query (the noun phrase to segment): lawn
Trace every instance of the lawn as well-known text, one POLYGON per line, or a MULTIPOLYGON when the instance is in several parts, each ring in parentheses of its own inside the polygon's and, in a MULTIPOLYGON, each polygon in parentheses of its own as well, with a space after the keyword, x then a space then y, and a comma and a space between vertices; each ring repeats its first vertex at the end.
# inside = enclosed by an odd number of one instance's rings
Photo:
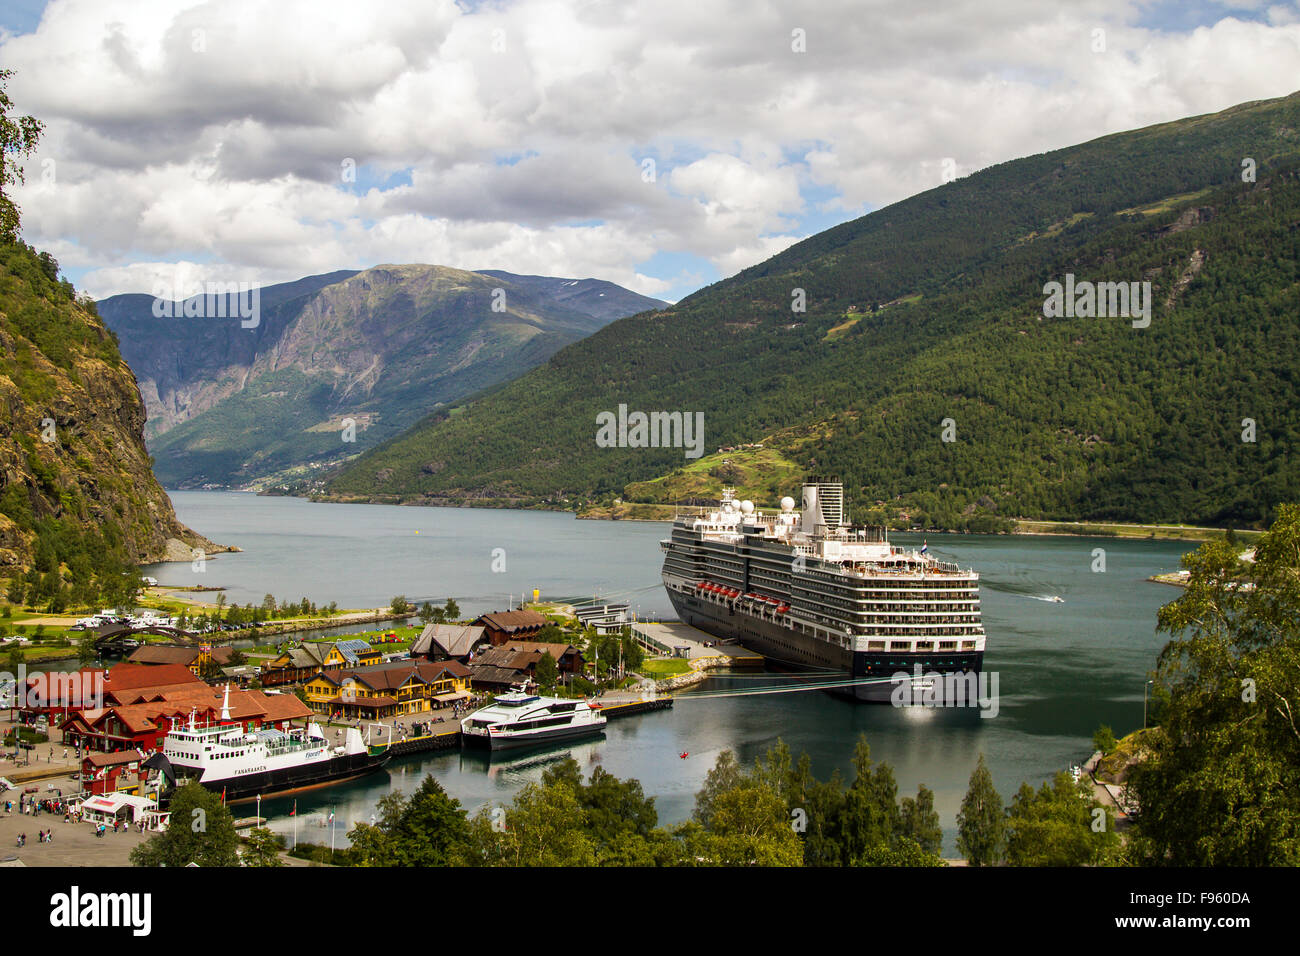
POLYGON ((675 676, 689 672, 691 669, 687 660, 679 658, 646 659, 639 670, 646 677, 663 678, 675 676))

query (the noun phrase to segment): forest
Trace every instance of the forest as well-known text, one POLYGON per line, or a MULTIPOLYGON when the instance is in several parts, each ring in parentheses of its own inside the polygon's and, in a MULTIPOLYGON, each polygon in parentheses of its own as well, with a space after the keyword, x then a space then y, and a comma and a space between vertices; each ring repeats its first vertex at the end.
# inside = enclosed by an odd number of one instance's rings
POLYGON ((438 410, 408 431, 343 466, 325 484, 327 497, 571 508, 628 496, 628 486, 670 474, 690 462, 675 448, 599 448, 596 416, 619 408, 704 412, 706 450, 761 441, 796 470, 837 472, 856 508, 909 514, 921 526, 957 528, 1017 517, 1265 526, 1280 501, 1300 497, 1300 472, 1288 451, 1298 436, 1292 397, 1300 355, 1295 316, 1300 313, 1300 94, 1136 131, 994 166, 828 230, 666 309, 617 321, 514 381, 438 410), (1091 282, 1151 283, 1151 325, 1137 329, 1128 318, 1046 318, 1044 288, 1069 274, 1091 282))

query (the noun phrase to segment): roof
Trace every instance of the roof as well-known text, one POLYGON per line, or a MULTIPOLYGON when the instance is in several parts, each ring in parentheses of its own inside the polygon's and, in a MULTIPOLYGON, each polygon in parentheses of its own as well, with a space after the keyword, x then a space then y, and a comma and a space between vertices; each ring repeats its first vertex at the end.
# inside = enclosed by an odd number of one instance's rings
POLYGON ((82 809, 102 812, 115 813, 122 808, 128 806, 138 809, 152 809, 157 806, 152 799, 123 793, 98 795, 89 797, 80 804, 82 809))
POLYGON ((426 656, 438 650, 450 657, 465 657, 477 643, 485 639, 486 632, 484 627, 471 625, 430 624, 426 625, 410 650, 412 656, 426 656))
POLYGON ((523 678, 517 670, 491 666, 474 667, 471 680, 477 683, 499 684, 506 685, 517 683, 523 678))
POLYGON ((532 610, 513 610, 515 611, 497 612, 483 615, 474 622, 493 629, 510 633, 521 629, 540 628, 550 622, 544 615, 532 610))
POLYGON ((200 648, 175 645, 153 645, 145 644, 135 649, 127 660, 132 663, 158 664, 177 663, 188 667, 196 661, 201 653, 200 648))
POLYGON ((346 702, 350 705, 362 708, 371 709, 388 706, 394 706, 398 703, 396 699, 388 696, 380 696, 372 698, 359 698, 346 702))
POLYGON ((143 760, 143 755, 137 750, 129 750, 106 753, 95 752, 87 754, 84 761, 96 767, 104 767, 122 765, 143 760))
POLYGON ((576 646, 569 644, 514 640, 506 642, 499 647, 513 649, 523 652, 531 652, 548 653, 557 660, 571 652, 581 654, 576 646))
MULTIPOLYGON (((100 668, 83 668, 70 674, 52 672, 29 675, 26 681, 30 696, 32 688, 39 688, 41 696, 48 703, 62 703, 63 689, 77 690, 78 684, 73 678, 79 678, 80 688, 87 691, 86 696, 94 696, 98 681, 105 701, 112 703, 131 703, 141 700, 154 698, 164 691, 194 686, 205 687, 204 683, 185 666, 173 663, 154 665, 138 663, 121 663, 107 670, 100 668), (57 701, 51 701, 51 680, 57 697, 57 701)), ((68 704, 75 705, 82 695, 71 692, 68 704)))
POLYGON ((470 674, 470 669, 456 662, 440 662, 432 663, 418 659, 405 659, 353 669, 330 668, 318 675, 339 686, 346 680, 354 680, 374 690, 395 690, 413 679, 426 684, 452 677, 463 678, 470 674))
POLYGON ((312 715, 312 710, 294 694, 272 694, 260 693, 265 710, 264 721, 280 721, 306 718, 312 715))
POLYGON ((351 664, 359 663, 359 654, 372 651, 371 645, 364 640, 358 639, 339 640, 334 645, 347 662, 351 664))

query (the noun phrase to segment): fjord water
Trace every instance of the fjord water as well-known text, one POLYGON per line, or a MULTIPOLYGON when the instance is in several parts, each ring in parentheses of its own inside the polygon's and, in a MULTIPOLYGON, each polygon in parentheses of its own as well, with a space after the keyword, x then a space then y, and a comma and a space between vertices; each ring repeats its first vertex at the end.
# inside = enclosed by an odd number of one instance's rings
MULTIPOLYGON (((1006 801, 1024 780, 1036 785, 1089 754, 1092 731, 1105 722, 1119 735, 1142 725, 1144 684, 1165 638, 1155 633, 1155 611, 1179 591, 1145 580, 1155 572, 1176 569, 1188 543, 1075 537, 927 535, 930 553, 978 570, 988 647, 984 668, 998 678, 997 716, 981 718, 978 710, 922 710, 853 704, 819 692, 719 697, 708 694, 789 683, 788 676, 739 673, 715 678, 678 698, 672 710, 612 721, 603 740, 505 760, 458 752, 403 758, 371 778, 298 796, 298 840, 329 843, 329 830, 315 824, 334 809, 339 846, 353 823, 370 820, 379 798, 392 789, 413 790, 429 772, 471 811, 489 802, 502 803, 554 761, 571 754, 587 772, 597 764, 619 777, 636 777, 655 800, 663 824, 689 818, 694 796, 721 750, 731 749, 747 764, 780 739, 811 756, 814 773, 824 778, 837 768, 848 777, 856 737, 865 732, 875 759, 893 764, 901 794, 913 794, 920 782, 932 788, 945 833, 945 853, 954 854, 955 816, 981 750, 1006 801), (1098 548, 1104 549, 1105 571, 1095 571, 1098 548)), ((146 571, 165 584, 224 585, 230 601, 260 603, 264 594, 351 607, 380 606, 402 592, 414 602, 455 597, 466 615, 504 608, 509 597, 537 587, 546 598, 603 597, 629 601, 644 616, 673 616, 658 579, 665 524, 576 520, 572 515, 547 512, 322 504, 295 499, 220 492, 171 492, 179 520, 213 540, 245 549, 209 559, 202 573, 185 564, 157 565, 146 571)), ((274 829, 289 835, 291 799, 262 801, 274 829)), ((897 534, 893 541, 920 546, 921 536, 897 534)))

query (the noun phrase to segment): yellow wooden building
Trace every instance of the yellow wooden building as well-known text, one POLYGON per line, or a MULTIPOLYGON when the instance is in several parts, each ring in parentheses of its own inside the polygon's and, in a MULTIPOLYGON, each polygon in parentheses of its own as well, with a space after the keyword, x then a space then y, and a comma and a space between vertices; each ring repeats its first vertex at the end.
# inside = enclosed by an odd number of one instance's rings
POLYGON ((448 706, 469 696, 469 669, 455 661, 436 662, 409 659, 354 669, 328 668, 303 684, 308 706, 317 713, 346 718, 382 718, 429 711, 448 706))

